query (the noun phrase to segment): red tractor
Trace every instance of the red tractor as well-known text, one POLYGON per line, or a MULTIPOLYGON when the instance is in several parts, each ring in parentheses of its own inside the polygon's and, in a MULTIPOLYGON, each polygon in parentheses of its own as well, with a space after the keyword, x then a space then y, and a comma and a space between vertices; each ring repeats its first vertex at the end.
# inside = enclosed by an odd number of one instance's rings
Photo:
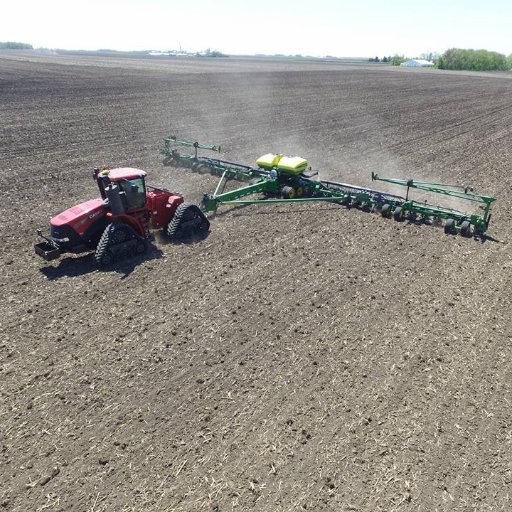
POLYGON ((43 236, 41 230, 36 231, 43 241, 35 245, 35 252, 47 261, 55 259, 64 253, 80 253, 94 250, 94 259, 99 266, 107 266, 121 259, 143 253, 147 250, 151 229, 164 228, 172 241, 178 242, 206 236, 210 225, 208 220, 198 206, 184 202, 182 195, 160 188, 148 186, 145 182, 146 172, 135 168, 118 168, 110 170, 95 168, 93 174, 99 188, 101 198, 89 200, 66 210, 51 219, 49 237, 43 236))

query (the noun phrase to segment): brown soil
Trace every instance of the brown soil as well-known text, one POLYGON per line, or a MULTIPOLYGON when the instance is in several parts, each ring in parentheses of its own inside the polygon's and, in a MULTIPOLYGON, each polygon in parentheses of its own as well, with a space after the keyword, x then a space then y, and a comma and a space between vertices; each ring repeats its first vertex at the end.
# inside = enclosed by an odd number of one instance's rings
POLYGON ((0 291, 0 510, 290 511, 511 510, 512 486, 511 249, 512 82, 509 75, 484 76, 334 64, 194 61, 111 60, 29 57, 0 55, 2 235, 0 291), (224 211, 213 219, 211 235, 195 245, 169 245, 159 236, 148 258, 123 263, 111 271, 97 271, 90 256, 66 257, 48 266, 33 254, 34 232, 58 211, 97 195, 90 173, 97 164, 138 166, 149 171, 149 181, 182 192, 194 202, 214 187, 215 179, 162 166, 159 151, 163 137, 172 133, 225 147, 224 158, 251 164, 261 154, 272 151, 304 156, 324 176, 367 186, 372 169, 387 176, 473 184, 479 192, 498 196, 488 240, 449 236, 431 226, 395 222, 370 213, 331 205, 250 207, 224 211))

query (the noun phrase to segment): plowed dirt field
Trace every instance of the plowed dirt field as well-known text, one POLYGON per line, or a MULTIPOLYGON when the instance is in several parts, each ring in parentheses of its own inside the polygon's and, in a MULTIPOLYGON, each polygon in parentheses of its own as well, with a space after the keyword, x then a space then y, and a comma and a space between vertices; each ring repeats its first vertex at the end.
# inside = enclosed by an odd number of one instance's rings
POLYGON ((2 232, 0 300, 0 510, 17 511, 408 511, 512 510, 512 366, 511 357, 512 83, 511 74, 481 75, 322 63, 229 59, 194 60, 64 57, 0 53, 0 176, 2 232), (268 151, 304 156, 323 177, 370 186, 370 171, 393 177, 474 185, 477 191, 498 197, 487 240, 449 236, 437 227, 385 219, 375 214, 330 204, 254 206, 224 210, 213 219, 210 237, 194 245, 171 245, 158 235, 147 259, 126 262, 109 271, 97 271, 90 256, 65 257, 47 265, 32 253, 36 227, 47 228, 51 215, 98 194, 90 173, 95 165, 132 166, 148 170, 150 183, 177 190, 196 203, 215 186, 215 178, 161 165, 162 138, 171 134, 224 146, 223 158, 250 164, 268 151))

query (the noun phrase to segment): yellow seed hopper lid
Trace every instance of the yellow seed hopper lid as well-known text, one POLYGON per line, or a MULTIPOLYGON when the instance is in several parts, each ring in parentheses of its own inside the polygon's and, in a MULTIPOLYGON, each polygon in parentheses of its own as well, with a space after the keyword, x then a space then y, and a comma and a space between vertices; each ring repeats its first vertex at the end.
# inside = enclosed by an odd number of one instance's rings
POLYGON ((306 170, 308 162, 304 158, 298 157, 282 157, 277 165, 278 169, 287 171, 292 174, 300 174, 306 170))
POLYGON ((275 154, 269 153, 264 155, 257 159, 256 163, 259 167, 269 169, 273 168, 277 166, 282 156, 283 155, 277 154, 275 154))

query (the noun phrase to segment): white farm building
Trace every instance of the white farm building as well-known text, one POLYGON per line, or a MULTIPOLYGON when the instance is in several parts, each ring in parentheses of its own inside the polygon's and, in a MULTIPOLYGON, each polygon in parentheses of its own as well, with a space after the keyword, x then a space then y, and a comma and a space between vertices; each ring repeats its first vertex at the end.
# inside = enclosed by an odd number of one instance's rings
POLYGON ((411 59, 400 64, 400 66, 407 67, 433 67, 435 63, 426 60, 420 59, 411 59))

